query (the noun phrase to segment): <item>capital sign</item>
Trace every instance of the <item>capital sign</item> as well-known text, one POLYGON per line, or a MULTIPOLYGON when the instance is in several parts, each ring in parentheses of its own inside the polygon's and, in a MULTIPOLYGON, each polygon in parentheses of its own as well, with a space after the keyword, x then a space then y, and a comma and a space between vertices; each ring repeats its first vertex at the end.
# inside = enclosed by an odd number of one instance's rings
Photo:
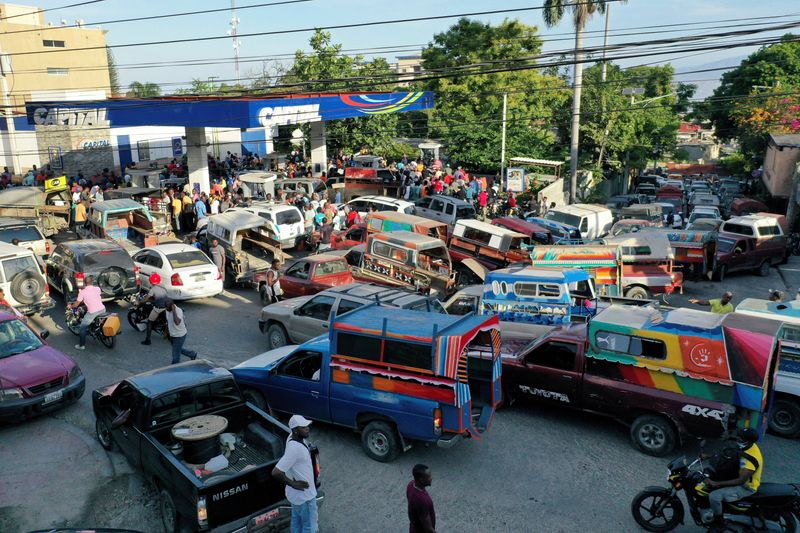
POLYGON ((51 108, 39 107, 34 110, 33 115, 34 124, 39 125, 93 126, 111 126, 107 118, 107 109, 103 108, 92 109, 76 108, 51 108))

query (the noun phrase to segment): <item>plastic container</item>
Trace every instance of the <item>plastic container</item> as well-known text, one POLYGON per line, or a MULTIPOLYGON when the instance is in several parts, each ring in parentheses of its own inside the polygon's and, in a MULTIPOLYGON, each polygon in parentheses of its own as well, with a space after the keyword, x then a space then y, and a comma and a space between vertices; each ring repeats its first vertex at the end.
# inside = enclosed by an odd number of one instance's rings
POLYGON ((219 455, 212 458, 206 463, 204 467, 207 472, 213 473, 219 471, 228 467, 229 463, 227 459, 224 455, 219 455))

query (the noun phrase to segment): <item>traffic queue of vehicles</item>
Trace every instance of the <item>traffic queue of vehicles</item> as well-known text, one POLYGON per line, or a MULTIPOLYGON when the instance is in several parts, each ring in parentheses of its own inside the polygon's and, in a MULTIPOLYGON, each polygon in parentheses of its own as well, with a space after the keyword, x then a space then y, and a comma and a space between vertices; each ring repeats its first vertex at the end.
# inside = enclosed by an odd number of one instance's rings
MULTIPOLYGON (((108 449, 116 447, 155 485, 166 532, 280 528, 289 518, 289 506, 269 473, 282 453, 288 430, 278 418, 289 413, 355 430, 368 457, 385 463, 420 442, 447 448, 486 432, 500 403, 527 400, 566 406, 616 419, 628 425, 633 446, 645 453, 662 457, 692 437, 722 437, 746 426, 794 437, 799 433, 797 375, 786 310, 749 305, 727 316, 685 309, 661 311, 649 298, 683 290, 684 263, 721 278, 738 269, 766 269, 786 258, 784 230, 778 217, 762 214, 732 218, 717 232, 692 233, 665 228, 662 205, 621 206, 618 213, 644 222, 608 237, 616 218, 609 208, 585 203, 551 209, 542 217, 502 217, 490 222, 477 221, 473 205, 439 194, 414 203, 359 196, 349 191, 350 209, 365 208, 364 221, 333 236, 331 251, 285 262, 279 278, 285 300, 263 306, 258 324, 270 350, 225 371, 201 360, 147 372, 92 392, 98 440, 108 449), (195 439, 194 432, 217 425, 219 430, 195 439)), ((195 247, 174 243, 142 205, 130 200, 115 200, 102 208, 93 206, 83 240, 59 244, 47 258, 46 281, 69 296, 92 274, 109 300, 133 297, 143 287, 142 276, 159 273, 171 295, 186 298, 214 296, 225 286, 246 285, 264 293, 272 259, 287 259, 286 249, 301 243, 297 230, 281 230, 299 222, 294 211, 256 202, 212 217, 193 235, 206 252, 217 239, 227 255, 224 276, 195 247)), ((44 350, 47 332, 35 333, 16 316, 0 315, 0 335, 9 330, 0 352, 0 417, 17 418, 37 414, 78 399, 85 385, 79 368, 67 355, 51 355, 35 384, 15 372, 11 360, 44 350)), ((42 288, 34 290, 35 271, 16 283, 34 307, 48 292, 37 262, 42 288)), ((368 163, 350 179, 357 186, 380 194, 368 163)), ((640 200, 659 197, 657 188, 641 186, 640 200)), ((301 185, 324 195, 321 185, 309 180, 301 185)), ((705 188, 689 187, 698 203, 705 188)), ((19 263, 18 247, 5 253, 19 263)), ((252 185, 274 186, 271 177, 252 185)))

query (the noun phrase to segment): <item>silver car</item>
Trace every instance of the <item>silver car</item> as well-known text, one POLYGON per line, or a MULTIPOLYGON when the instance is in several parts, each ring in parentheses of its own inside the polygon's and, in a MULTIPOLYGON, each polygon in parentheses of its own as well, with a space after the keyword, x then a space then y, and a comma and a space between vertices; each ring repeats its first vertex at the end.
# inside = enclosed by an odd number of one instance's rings
POLYGON ((269 350, 290 344, 299 344, 327 332, 332 312, 337 316, 368 304, 378 302, 382 305, 424 311, 444 312, 441 306, 435 298, 396 288, 391 288, 369 283, 355 283, 329 288, 315 295, 298 297, 265 306, 258 321, 260 331, 267 335, 269 350))

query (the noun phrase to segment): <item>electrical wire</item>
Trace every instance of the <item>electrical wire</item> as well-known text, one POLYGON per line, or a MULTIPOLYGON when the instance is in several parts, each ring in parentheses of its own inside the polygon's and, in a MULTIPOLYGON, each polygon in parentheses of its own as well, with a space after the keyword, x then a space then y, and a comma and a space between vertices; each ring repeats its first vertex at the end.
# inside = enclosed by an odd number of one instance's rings
POLYGON ((27 16, 58 10, 87 5, 94 4, 106 1, 107 0, 91 0, 87 1, 50 8, 42 9, 37 9, 36 11, 17 14, 4 17, 0 17, 0 21, 10 20, 10 19, 27 16))

